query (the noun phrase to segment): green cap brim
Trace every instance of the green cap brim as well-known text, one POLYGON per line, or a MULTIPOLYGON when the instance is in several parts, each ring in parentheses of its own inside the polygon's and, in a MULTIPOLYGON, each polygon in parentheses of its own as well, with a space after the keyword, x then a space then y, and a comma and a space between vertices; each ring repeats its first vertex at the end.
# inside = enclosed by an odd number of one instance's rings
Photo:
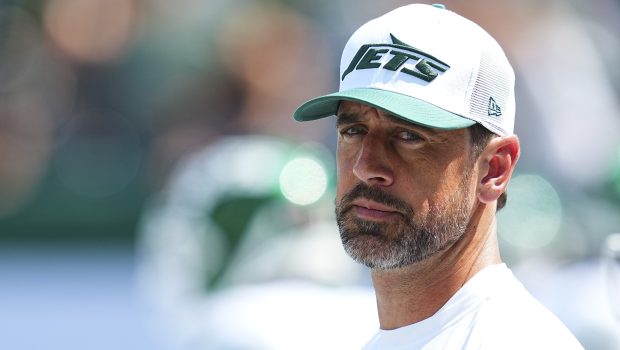
POLYGON ((357 88, 322 96, 309 100, 300 106, 294 113, 293 118, 298 121, 307 121, 335 115, 340 101, 345 100, 358 102, 376 107, 404 120, 427 127, 450 130, 465 128, 477 123, 474 121, 447 111, 427 102, 402 94, 375 88, 357 88))

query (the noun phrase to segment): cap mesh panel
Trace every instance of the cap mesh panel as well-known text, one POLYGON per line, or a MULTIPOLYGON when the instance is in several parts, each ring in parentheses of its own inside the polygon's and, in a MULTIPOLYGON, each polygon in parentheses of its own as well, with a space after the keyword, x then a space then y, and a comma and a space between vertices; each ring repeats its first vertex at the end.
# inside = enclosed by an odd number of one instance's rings
POLYGON ((478 73, 472 91, 470 106, 470 115, 487 128, 496 133, 501 134, 511 133, 504 126, 504 119, 510 111, 508 109, 508 105, 512 84, 512 72, 510 67, 505 58, 497 55, 489 54, 488 50, 482 50, 481 59, 478 73), (491 96, 501 110, 501 116, 489 115, 489 105, 491 96))

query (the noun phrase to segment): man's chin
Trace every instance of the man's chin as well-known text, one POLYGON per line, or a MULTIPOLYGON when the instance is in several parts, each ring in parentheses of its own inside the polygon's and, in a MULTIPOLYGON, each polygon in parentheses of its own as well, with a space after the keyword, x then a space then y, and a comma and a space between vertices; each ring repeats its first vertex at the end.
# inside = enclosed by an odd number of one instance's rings
POLYGON ((368 230, 358 231, 354 231, 342 230, 341 237, 343 246, 348 255, 355 261, 372 269, 393 269, 403 265, 403 261, 407 259, 408 254, 398 243, 393 241, 389 238, 381 231, 368 230))
POLYGON ((454 241, 442 242, 445 244, 438 244, 441 242, 431 242, 432 235, 420 232, 404 232, 400 231, 387 233, 383 230, 374 230, 369 227, 365 229, 350 230, 345 227, 341 227, 340 233, 343 246, 348 255, 357 262, 375 270, 392 270, 423 262, 432 256, 447 248, 454 241), (416 238, 411 235, 418 235, 416 238))

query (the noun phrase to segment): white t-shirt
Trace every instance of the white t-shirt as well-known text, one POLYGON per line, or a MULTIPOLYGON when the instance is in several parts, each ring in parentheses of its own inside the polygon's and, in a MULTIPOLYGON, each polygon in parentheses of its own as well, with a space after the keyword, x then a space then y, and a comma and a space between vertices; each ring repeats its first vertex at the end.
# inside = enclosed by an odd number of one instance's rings
POLYGON ((584 349, 563 323, 533 297, 514 276, 504 263, 485 268, 468 281, 445 305, 432 316, 417 323, 392 330, 379 330, 363 350, 466 349, 486 349, 490 350, 505 349, 542 349, 547 350, 560 349, 565 350, 584 349))

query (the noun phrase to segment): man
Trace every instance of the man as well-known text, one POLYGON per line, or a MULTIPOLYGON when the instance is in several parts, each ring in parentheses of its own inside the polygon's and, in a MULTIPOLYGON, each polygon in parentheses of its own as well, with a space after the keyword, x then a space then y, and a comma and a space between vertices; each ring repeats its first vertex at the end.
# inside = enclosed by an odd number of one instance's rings
POLYGON ((297 109, 293 118, 303 122, 336 114, 338 135, 338 182, 336 200, 337 220, 345 250, 357 261, 371 267, 381 328, 365 349, 582 349, 581 345, 560 321, 530 295, 501 261, 497 242, 495 212, 504 205, 506 188, 520 153, 519 140, 513 133, 515 111, 513 70, 501 48, 493 38, 476 24, 438 5, 413 4, 399 8, 365 24, 354 33, 345 46, 341 61, 339 92, 310 100, 297 109))

